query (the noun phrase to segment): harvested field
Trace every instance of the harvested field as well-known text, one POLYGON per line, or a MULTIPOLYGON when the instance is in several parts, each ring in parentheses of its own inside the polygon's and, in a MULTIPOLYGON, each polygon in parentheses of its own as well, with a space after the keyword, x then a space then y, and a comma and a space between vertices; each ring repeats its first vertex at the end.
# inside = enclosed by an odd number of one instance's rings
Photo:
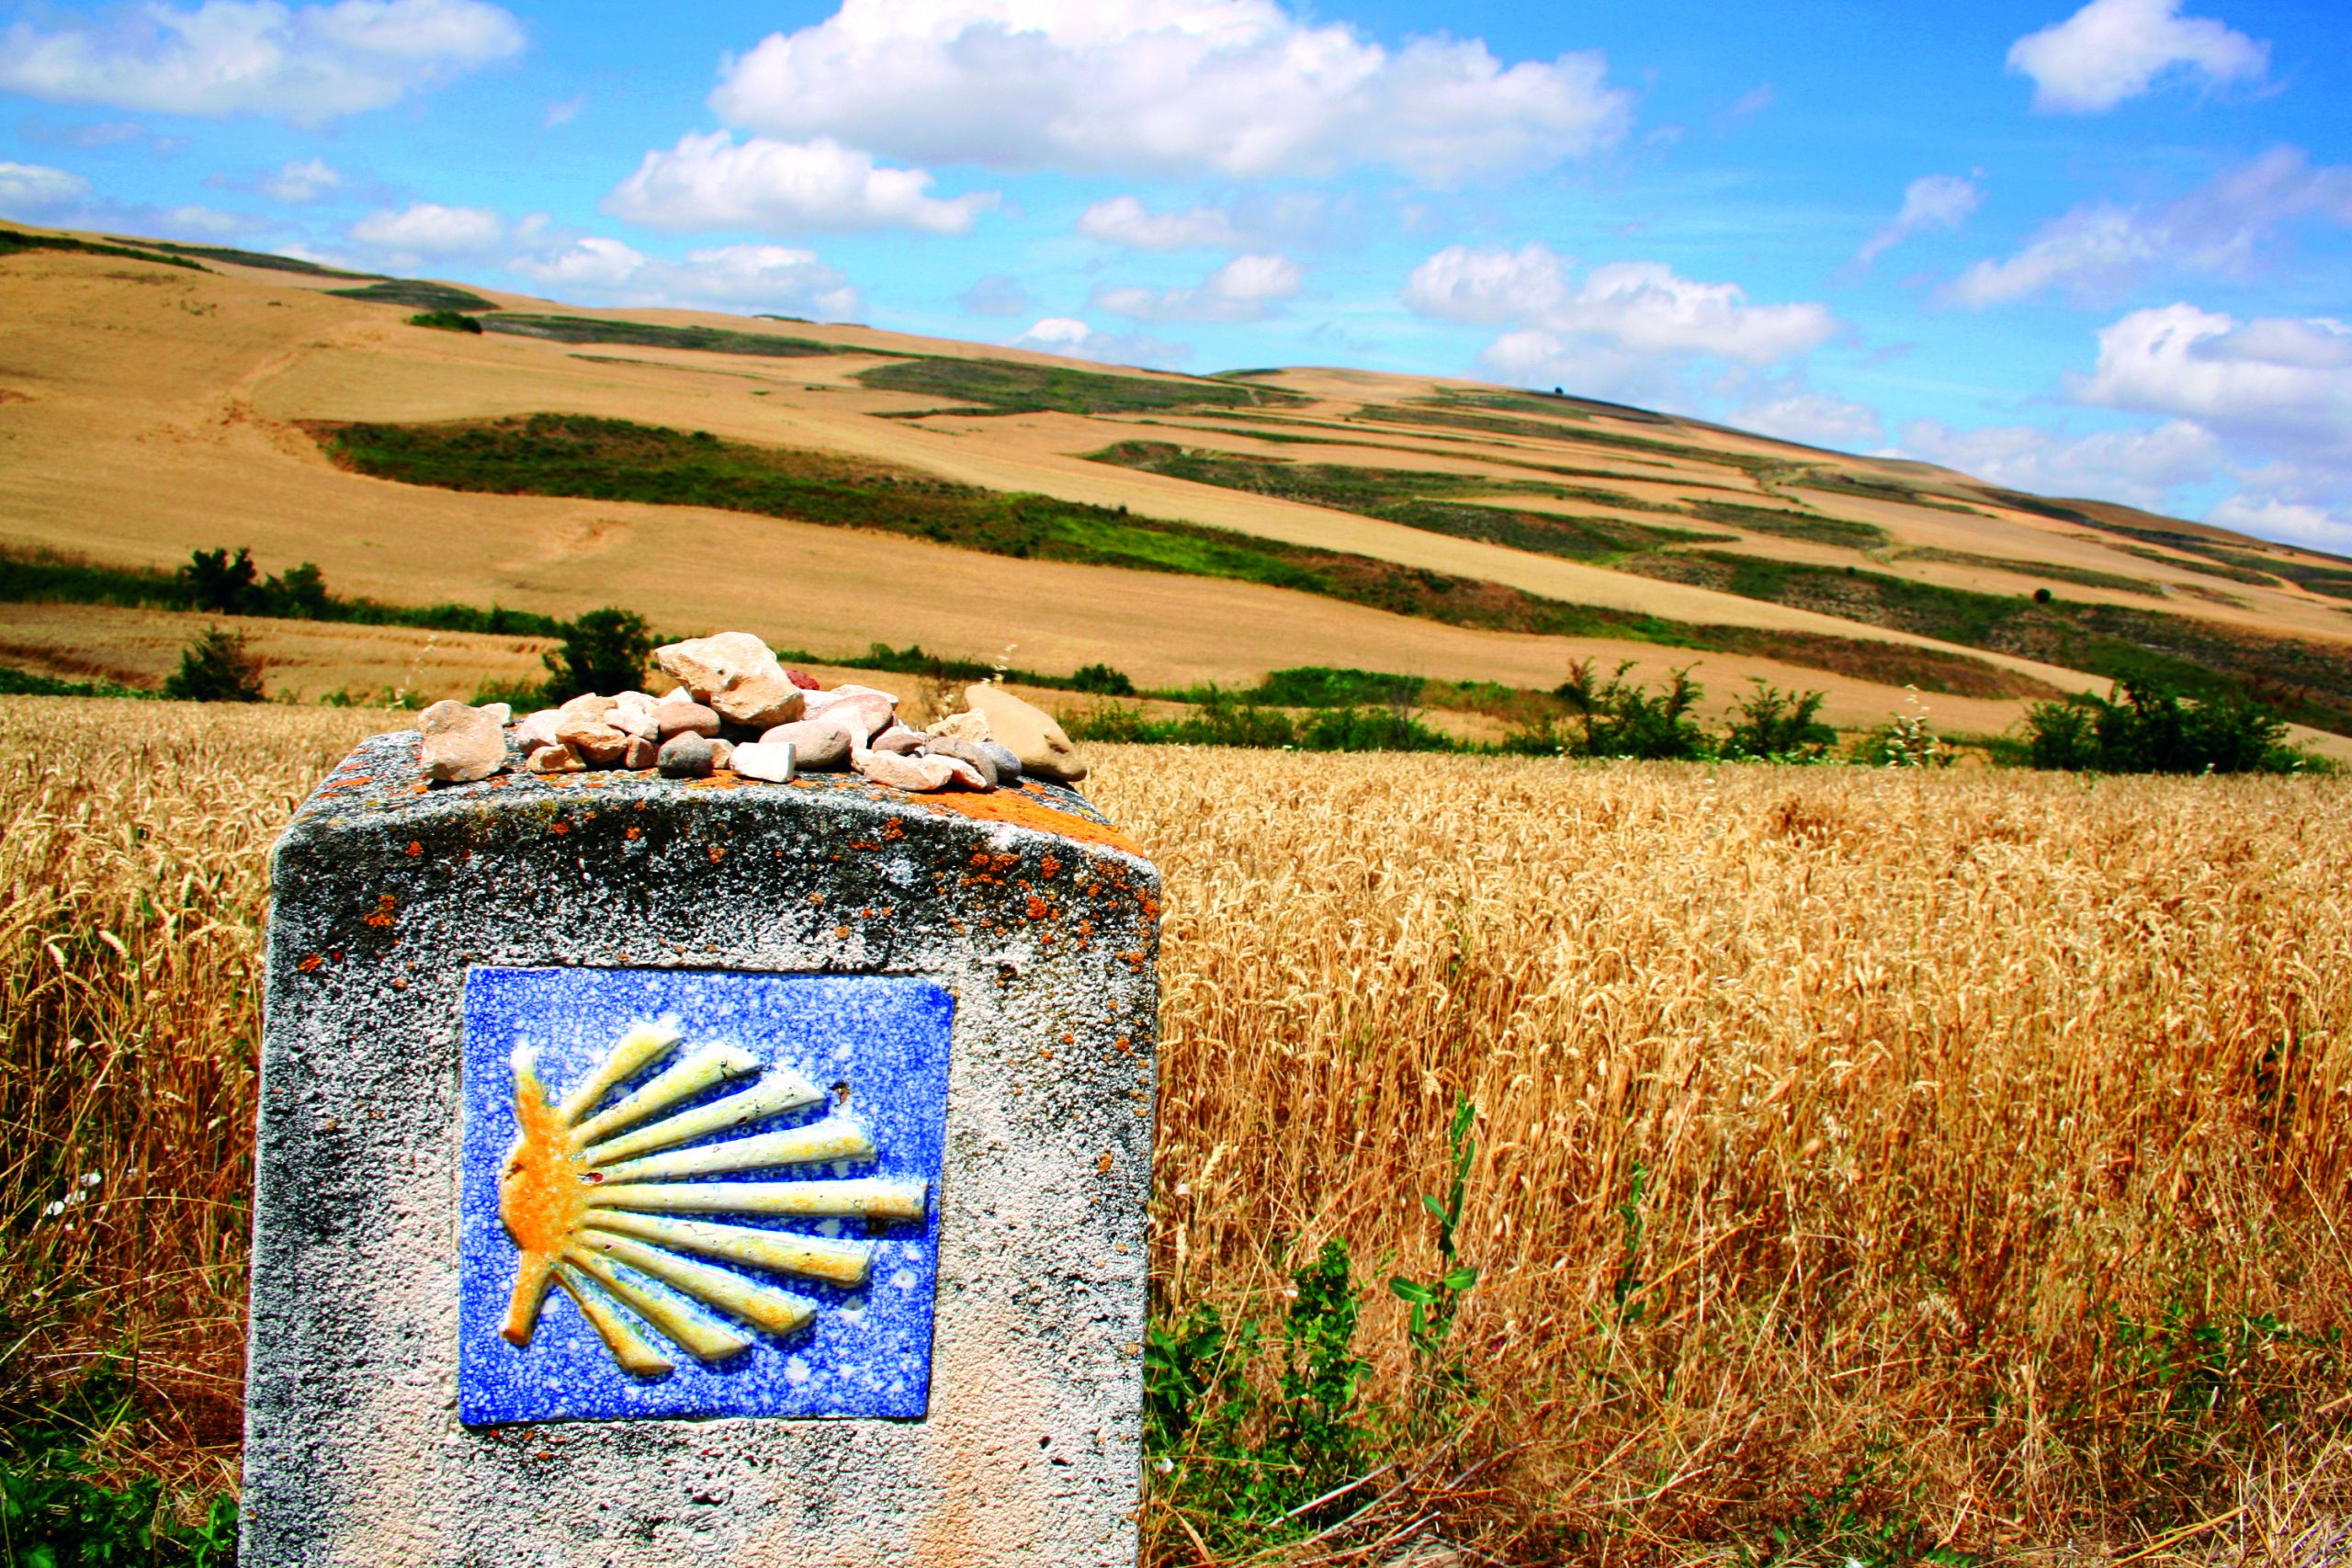
MULTIPOLYGON (((1155 1274, 1159 1325, 1259 1318, 1279 1354, 1293 1269, 1336 1237, 1353 1259, 1365 1405, 1348 1414, 1382 1472, 1333 1514, 1367 1510, 1317 1543, 1304 1523, 1240 1525, 1205 1503, 1227 1460, 1180 1442, 1156 1472, 1147 1532, 1154 1562, 1379 1562, 1426 1532, 1508 1562, 2262 1562, 2343 1512, 2352 1193, 2352 784, 2331 779, 2106 781, 2034 774, 1560 763, 1109 749, 1094 795, 1158 858, 1169 883, 1155 1274), (1447 1187, 1449 1117, 1474 1106, 1458 1255, 1477 1271, 1442 1361, 1416 1352, 1385 1278, 1434 1272, 1436 1225, 1419 1201, 1447 1187)), ((115 1354, 141 1403, 101 1447, 110 1474, 160 1473, 184 1508, 233 1484, 264 852, 294 800, 379 714, 3 700, 0 1120, 5 1400, 19 1411, 115 1354)))

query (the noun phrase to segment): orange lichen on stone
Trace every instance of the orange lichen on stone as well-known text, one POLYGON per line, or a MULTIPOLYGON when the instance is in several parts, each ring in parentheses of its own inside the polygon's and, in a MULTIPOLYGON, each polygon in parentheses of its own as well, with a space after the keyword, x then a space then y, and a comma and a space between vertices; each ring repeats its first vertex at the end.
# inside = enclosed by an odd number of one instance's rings
POLYGON ((1003 822, 1077 841, 1097 844, 1142 857, 1146 853, 1140 846, 1118 829, 1043 804, 1029 795, 1007 789, 989 793, 951 793, 920 797, 927 809, 939 814, 956 813, 974 819, 1003 822))
POLYGON ((715 864, 722 861, 726 853, 724 846, 714 844, 707 849, 707 858, 710 863, 715 864))
POLYGON ((1025 910, 1028 919, 1032 920, 1045 919, 1049 915, 1050 909, 1045 900, 1033 894, 1027 900, 1025 910))
POLYGON ((404 852, 411 858, 422 857, 424 851, 421 841, 412 840, 408 845, 404 852))
POLYGON ((364 918, 366 923, 374 928, 388 929, 394 924, 397 900, 392 895, 383 895, 379 897, 375 909, 364 918))
POLYGON ((296 967, 304 974, 313 973, 322 966, 325 961, 320 953, 312 953, 300 961, 296 967))
POLYGON ((571 829, 570 824, 560 819, 550 823, 548 831, 559 836, 568 834, 571 829))

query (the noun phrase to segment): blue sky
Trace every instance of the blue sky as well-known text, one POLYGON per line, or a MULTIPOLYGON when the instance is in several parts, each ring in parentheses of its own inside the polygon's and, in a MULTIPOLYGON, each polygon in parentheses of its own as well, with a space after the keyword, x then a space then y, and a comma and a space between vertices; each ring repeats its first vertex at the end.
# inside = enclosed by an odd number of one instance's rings
POLYGON ((2352 62, 2333 8, 2212 0, 2103 0, 1904 8, 1864 6, 1553 7, 1396 0, 1303 8, 1271 0, 844 0, 837 5, 494 5, 486 0, 160 0, 136 6, 0 6, 0 215, 238 244, 606 304, 683 304, 799 314, 1182 369, 1317 363, 1474 376, 1666 407, 1844 448, 1926 457, 2034 490, 2124 500, 2322 547, 2352 549, 2352 62))

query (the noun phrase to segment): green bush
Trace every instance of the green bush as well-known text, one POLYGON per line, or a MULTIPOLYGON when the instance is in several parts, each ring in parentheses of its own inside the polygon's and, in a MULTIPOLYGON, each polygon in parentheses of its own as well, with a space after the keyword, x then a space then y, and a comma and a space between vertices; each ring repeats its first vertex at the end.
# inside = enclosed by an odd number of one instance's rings
POLYGON ((1817 715, 1826 697, 1825 692, 1785 693, 1757 677, 1750 677, 1757 689, 1739 701, 1723 741, 1722 753, 1726 760, 1789 761, 1818 761, 1837 740, 1837 730, 1819 721, 1817 715))
POLYGON ((414 313, 408 318, 409 324, 423 328, 449 331, 480 335, 483 331, 483 325, 479 318, 456 310, 441 309, 414 313))
POLYGON ((2029 761, 2039 768, 2120 773, 2285 773, 2309 768, 2314 760, 2286 743, 2286 725, 2268 711, 2250 702, 2224 699, 2186 700, 2178 691, 2154 681, 2131 681, 2112 689, 2106 697, 2087 694, 2035 705, 2027 715, 2029 761))
POLYGON ((1688 666, 1670 671, 1665 689, 1653 696, 1646 685, 1623 680, 1634 661, 1626 660, 1605 681, 1599 678, 1589 659, 1571 662, 1569 679, 1555 689, 1555 695, 1566 704, 1580 730, 1572 750, 1584 756, 1651 760, 1697 760, 1713 756, 1715 748, 1691 715, 1704 690, 1690 679, 1688 666))
POLYGON ((542 656, 550 676, 546 691, 549 701, 557 703, 588 693, 609 695, 639 686, 656 643, 649 625, 640 615, 614 606, 585 613, 563 630, 560 646, 542 656))
POLYGON ((1093 663, 1080 668, 1068 681, 1069 689, 1109 696, 1133 696, 1136 690, 1131 679, 1124 672, 1102 663, 1093 663))
POLYGON ((266 699, 262 680, 266 661, 250 651, 244 637, 210 625, 186 647, 178 670, 166 680, 162 693, 166 698, 187 701, 254 703, 266 699))
POLYGON ((192 1527, 177 1524, 164 1506, 158 1481, 149 1476, 118 1491, 94 1481, 85 1449, 136 1415, 136 1402, 117 1361, 109 1356, 63 1391, 11 1409, 0 1438, 0 1562, 39 1568, 233 1568, 237 1551, 237 1505, 232 1497, 214 1497, 201 1523, 192 1527))

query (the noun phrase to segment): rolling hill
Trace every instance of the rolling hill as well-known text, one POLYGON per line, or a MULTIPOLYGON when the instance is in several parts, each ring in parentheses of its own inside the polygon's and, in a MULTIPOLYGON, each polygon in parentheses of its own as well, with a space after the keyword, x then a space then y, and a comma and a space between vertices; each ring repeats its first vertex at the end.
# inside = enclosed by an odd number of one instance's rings
MULTIPOLYGON (((198 548, 248 547, 268 572, 315 561, 334 592, 393 605, 493 605, 562 616, 616 603, 678 634, 735 625, 848 665, 874 641, 1059 672, 1103 663, 1147 688, 1252 687, 1272 670, 1324 665, 1547 690, 1577 657, 1695 671, 1720 702, 1749 677, 1829 693, 1826 716, 1846 727, 1881 722, 1917 686, 1944 728, 1995 732, 2035 699, 2138 674, 2261 696, 2312 732, 2352 735, 2352 563, 2109 503, 2025 495, 1927 465, 1838 454, 1616 404, 1437 378, 1307 367, 1178 377, 842 325, 655 310, 603 310, 417 280, 368 278, 255 253, 26 231, 0 240, 0 545, 11 560, 167 570, 198 548), (412 325, 422 308, 472 310, 481 333, 412 325)), ((388 684, 447 695, 532 668, 533 637, 276 622, 253 628, 290 695, 388 684)), ((32 571, 0 611, 0 665, 151 685, 197 618, 153 605, 58 603, 32 571)))

